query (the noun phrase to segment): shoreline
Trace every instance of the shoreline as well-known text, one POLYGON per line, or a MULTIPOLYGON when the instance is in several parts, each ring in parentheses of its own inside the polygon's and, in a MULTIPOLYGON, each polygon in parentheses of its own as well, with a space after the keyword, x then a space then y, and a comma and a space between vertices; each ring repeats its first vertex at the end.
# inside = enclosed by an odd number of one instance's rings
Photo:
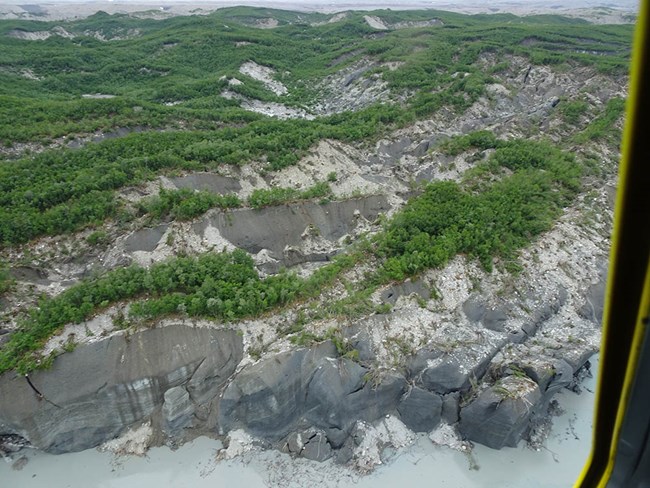
POLYGON ((150 488, 167 486, 200 488, 214 486, 216 482, 253 488, 270 487, 296 488, 318 483, 324 488, 336 488, 354 485, 360 488, 386 488, 407 482, 416 485, 436 479, 441 486, 461 486, 465 488, 478 488, 482 486, 545 488, 569 486, 578 474, 588 454, 591 428, 598 356, 593 356, 592 361, 592 376, 582 381, 580 395, 566 389, 557 394, 557 400, 564 413, 554 418, 550 434, 542 447, 535 451, 522 442, 515 448, 506 448, 497 451, 476 444, 469 454, 433 444, 425 434, 417 436, 415 443, 409 447, 383 453, 384 463, 369 475, 362 476, 348 468, 334 464, 331 460, 321 463, 300 458, 296 459, 277 451, 256 449, 229 460, 217 461, 217 455, 222 443, 202 436, 172 451, 169 447, 151 448, 145 456, 118 456, 93 449, 71 454, 55 455, 32 451, 21 452, 28 460, 17 470, 9 462, 0 463, 0 477, 10 486, 30 486, 34 488, 57 486, 76 488, 99 486, 118 488, 150 488), (73 473, 65 466, 76 466, 73 473))

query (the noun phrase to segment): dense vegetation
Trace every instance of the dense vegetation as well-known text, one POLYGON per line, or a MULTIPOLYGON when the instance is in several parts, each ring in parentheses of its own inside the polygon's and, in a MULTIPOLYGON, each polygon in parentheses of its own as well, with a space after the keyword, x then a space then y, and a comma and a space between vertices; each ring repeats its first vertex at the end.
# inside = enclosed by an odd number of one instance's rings
MULTIPOLYGON (((534 63, 562 65, 588 64, 608 73, 626 71, 632 26, 594 26, 578 20, 552 16, 517 17, 512 15, 470 16, 437 11, 373 12, 388 23, 439 18, 443 26, 396 30, 379 34, 366 24, 361 13, 352 12, 341 22, 319 25, 327 16, 260 9, 235 8, 220 10, 208 16, 147 20, 103 13, 75 22, 31 22, 14 20, 0 22, 0 142, 6 146, 25 141, 46 142, 53 138, 120 128, 135 130, 166 129, 137 133, 74 150, 59 149, 0 163, 0 246, 21 243, 39 236, 70 232, 122 215, 114 191, 174 169, 212 169, 219 165, 266 161, 271 171, 295 164, 319 139, 330 138, 350 141, 374 137, 389 129, 402 126, 445 107, 463 111, 482 95, 492 76, 475 62, 484 53, 524 55, 534 63), (408 103, 372 106, 358 113, 346 113, 310 121, 274 120, 242 110, 238 101, 219 96, 225 87, 250 97, 298 106, 313 103, 319 79, 365 56, 379 63, 397 61, 404 63, 396 71, 378 65, 376 69, 396 95, 409 94, 408 103), (279 98, 258 81, 238 72, 239 66, 248 59, 274 68, 290 93, 279 98), (12 33, 51 30, 58 25, 77 37, 70 39, 56 36, 37 42, 15 38, 12 33), (281 28, 267 30, 250 27, 270 15, 280 20, 281 28), (114 98, 82 98, 94 94, 108 94, 114 98), (228 79, 236 76, 243 84, 230 86, 228 79), (116 40, 101 42, 94 35, 116 40)), ((595 139, 612 120, 606 113, 584 137, 595 139)), ((580 107, 567 107, 564 113, 572 121, 580 107)), ((508 68, 497 64, 492 71, 508 68)))
POLYGON ((603 112, 590 123, 585 130, 575 136, 575 141, 579 143, 585 142, 589 140, 596 140, 604 138, 614 141, 620 140, 621 132, 615 125, 625 111, 625 100, 618 98, 611 98, 608 102, 603 112))
POLYGON ((4 264, 0 263, 0 295, 8 291, 12 288, 13 283, 13 279, 8 269, 4 264))
POLYGON ((97 309, 127 298, 133 298, 146 293, 153 298, 133 305, 134 315, 147 316, 183 311, 193 315, 210 313, 213 317, 233 318, 260 311, 287 301, 294 295, 297 289, 297 279, 289 275, 280 275, 260 281, 251 259, 244 251, 236 251, 231 254, 207 254, 197 258, 179 258, 167 263, 158 264, 148 270, 135 266, 118 269, 99 279, 76 286, 53 299, 42 299, 20 331, 12 335, 11 340, 0 352, 0 372, 16 367, 20 370, 26 370, 35 366, 34 360, 28 356, 21 363, 21 356, 33 349, 66 323, 78 323, 90 317, 97 309))
MULTIPOLYGON (((491 270, 494 256, 512 261, 516 252, 542 231, 548 230, 563 207, 567 205, 578 190, 581 168, 571 155, 560 151, 547 143, 537 143, 524 140, 500 141, 493 138, 491 147, 499 146, 486 162, 472 171, 474 175, 483 173, 498 174, 500 168, 508 168, 512 174, 486 186, 469 177, 464 187, 454 182, 435 182, 428 185, 422 195, 412 199, 407 205, 389 224, 379 240, 379 252, 387 258, 381 273, 385 279, 400 280, 429 268, 440 267, 459 252, 479 259, 486 270, 491 270), (474 189, 482 187, 483 191, 477 193, 474 189)), ((469 139, 471 146, 484 148, 489 137, 484 133, 475 133, 452 142, 449 147, 457 147, 469 139)))
MULTIPOLYGON (((152 221, 193 219, 212 208, 261 207, 305 199, 329 199, 332 191, 326 181, 302 191, 289 188, 255 189, 246 202, 236 196, 186 190, 164 190, 128 209, 118 196, 119 190, 177 171, 214 170, 220 166, 258 162, 262 172, 276 171, 296 163, 320 140, 367 141, 442 110, 462 112, 480 98, 498 73, 509 70, 507 61, 485 68, 481 56, 523 55, 536 64, 553 64, 558 71, 585 65, 607 74, 626 72, 632 26, 600 26, 556 16, 465 15, 433 11, 371 12, 388 23, 440 19, 443 25, 379 32, 367 25, 361 13, 350 12, 342 22, 324 23, 330 16, 237 7, 202 16, 154 21, 101 13, 75 22, 0 21, 0 142, 7 157, 0 162, 0 248, 25 243, 39 236, 63 234, 97 226, 85 239, 90 246, 108 242, 105 220, 127 221, 134 218, 133 207, 152 221), (242 110, 239 99, 220 96, 225 89, 250 98, 308 108, 318 99, 319 81, 362 58, 372 60, 374 66, 368 73, 382 77, 394 96, 391 102, 311 120, 277 120, 242 110), (272 67, 290 92, 282 97, 237 70, 246 60, 272 67), (36 43, 15 37, 17 33, 51 30, 59 25, 76 37, 69 39, 55 35, 36 43), (114 136, 73 149, 78 138, 116 130, 114 136), (264 30, 251 27, 268 16, 280 20, 278 29, 264 30), (386 65, 398 61, 397 70, 386 65), (229 84, 235 76, 242 84, 229 84)), ((510 270, 517 251, 549 226, 580 189, 581 165, 574 157, 546 142, 500 139, 485 130, 450 139, 437 149, 452 157, 470 151, 480 163, 459 182, 431 182, 376 234, 305 279, 286 271, 262 280, 245 252, 182 256, 145 268, 130 265, 84 281, 53 298, 42 297, 0 351, 0 373, 13 369, 23 373, 50 362, 37 351, 67 323, 80 323, 113 304, 131 302, 127 315, 115 315, 115 326, 124 327, 169 315, 199 316, 228 321, 258 315, 291 302, 316 296, 354 264, 369 260, 374 271, 345 300, 322 307, 321 314, 368 313, 374 310, 369 296, 379 285, 440 266, 461 252, 491 270, 495 257, 510 270)), ((576 125, 590 116, 593 121, 570 142, 609 141, 617 136, 615 125, 624 110, 624 101, 615 97, 599 112, 582 100, 562 101, 559 111, 565 124, 576 125)), ((0 262, 0 294, 15 286, 8 269, 0 262)))
POLYGON ((328 183, 323 182, 315 185, 303 191, 298 190, 291 188, 284 188, 260 189, 254 190, 249 198, 249 205, 254 208, 259 208, 286 203, 299 200, 316 199, 314 198, 326 199, 331 193, 331 189, 328 183))
POLYGON ((118 207, 114 191, 122 187, 139 183, 154 176, 158 172, 171 169, 213 169, 221 164, 243 164, 255 159, 266 158, 271 169, 279 169, 295 163, 321 137, 349 140, 361 139, 375 133, 398 118, 397 108, 379 106, 360 113, 332 117, 316 122, 266 120, 255 122, 239 128, 225 128, 215 131, 134 133, 124 137, 90 145, 82 149, 49 151, 16 161, 0 164, 0 245, 24 242, 40 235, 54 235, 77 230, 86 225, 100 223, 105 219, 116 215, 118 207))

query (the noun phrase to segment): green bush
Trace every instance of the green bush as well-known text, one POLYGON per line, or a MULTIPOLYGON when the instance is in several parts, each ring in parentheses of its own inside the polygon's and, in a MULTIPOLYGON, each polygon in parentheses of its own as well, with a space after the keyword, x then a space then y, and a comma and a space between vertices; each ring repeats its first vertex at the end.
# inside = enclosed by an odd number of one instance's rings
POLYGON ((99 310, 118 301, 146 296, 145 300, 135 302, 130 309, 131 317, 148 319, 181 312, 194 316, 205 316, 230 320, 259 313, 294 299, 300 291, 300 280, 294 275, 280 274, 261 281, 254 267, 252 259, 243 251, 237 250, 231 253, 201 255, 197 258, 177 258, 145 269, 137 266, 117 269, 97 279, 80 283, 53 298, 42 298, 10 340, 0 351, 0 373, 13 368, 25 372, 37 366, 39 358, 35 353, 48 338, 67 323, 79 323, 89 318, 99 310))
POLYGON ((95 246, 102 243, 106 242, 106 241, 108 237, 107 233, 104 231, 99 230, 93 232, 87 236, 86 240, 91 246, 95 246))
POLYGON ((236 194, 222 195, 204 191, 193 191, 188 189, 172 190, 161 189, 158 195, 151 197, 140 202, 139 207, 140 211, 149 215, 153 221, 157 221, 167 218, 184 221, 193 219, 203 214, 212 208, 235 208, 240 207, 242 203, 236 194))
POLYGON ((12 276, 9 271, 6 267, 0 265, 0 295, 9 291, 13 288, 15 282, 12 276))
POLYGON ((583 100, 577 100, 569 102, 561 103, 559 109, 565 121, 570 124, 574 125, 578 123, 582 115, 586 113, 589 107, 588 103, 583 100))
POLYGON ((455 156, 464 152, 471 148, 475 148, 483 150, 499 147, 504 142, 500 140, 490 131, 476 131, 462 136, 456 136, 444 142, 440 145, 440 149, 445 155, 455 156))
POLYGON ((253 191, 248 200, 248 204, 252 207, 257 209, 265 207, 283 204, 301 200, 320 198, 326 197, 331 194, 331 189, 327 183, 321 182, 303 191, 290 188, 257 189, 253 191))
POLYGON ((429 268, 442 266, 458 253, 477 258, 487 270, 491 270, 494 256, 512 260, 515 251, 525 246, 535 236, 549 228, 564 206, 568 204, 578 191, 581 169, 570 155, 562 152, 547 144, 523 140, 515 140, 501 143, 486 164, 486 167, 503 166, 515 171, 512 175, 493 183, 479 194, 454 182, 435 182, 428 185, 422 195, 411 200, 388 224, 384 232, 377 237, 377 253, 386 260, 377 275, 380 281, 401 280, 429 268))
POLYGON ((625 112, 625 100, 621 98, 615 97, 609 100, 603 112, 590 123, 585 129, 574 137, 575 142, 582 143, 592 140, 607 139, 620 144, 620 131, 615 128, 615 124, 625 112))

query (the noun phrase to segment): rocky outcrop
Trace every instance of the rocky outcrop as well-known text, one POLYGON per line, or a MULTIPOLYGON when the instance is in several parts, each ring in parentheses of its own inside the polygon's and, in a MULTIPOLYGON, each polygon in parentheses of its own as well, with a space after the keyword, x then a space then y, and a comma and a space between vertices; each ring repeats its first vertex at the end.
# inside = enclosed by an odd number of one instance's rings
POLYGON ((512 344, 498 352, 491 362, 484 377, 485 382, 474 395, 460 410, 459 430, 464 437, 492 448, 499 449, 506 446, 515 447, 522 438, 526 436, 536 419, 545 416, 549 402, 560 389, 573 387, 581 370, 589 367, 588 358, 596 352, 595 348, 587 344, 576 344, 572 347, 559 347, 550 341, 539 340, 537 344, 512 344))
POLYGON ((606 263, 600 263, 598 280, 589 287, 585 295, 585 302, 579 310, 580 316, 597 323, 601 323, 603 318, 607 273, 606 263))
POLYGON ((351 110, 360 110, 375 103, 387 101, 396 96, 391 93, 388 84, 382 78, 381 74, 375 73, 369 74, 372 68, 378 66, 373 60, 364 57, 358 61, 324 78, 316 88, 319 94, 315 103, 309 108, 314 115, 325 116, 351 110))
POLYGON ((471 387, 471 379, 482 378, 492 358, 504 344, 500 342, 486 347, 458 347, 452 354, 439 350, 421 350, 414 356, 410 362, 409 370, 418 385, 430 391, 440 394, 446 394, 457 391, 462 392, 466 391, 471 387))
POLYGON ((378 30, 389 30, 411 28, 416 28, 438 26, 444 25, 442 21, 438 19, 434 19, 423 21, 405 21, 389 24, 379 17, 367 15, 363 17, 366 23, 371 27, 378 30))
POLYGON ((397 407, 402 422, 408 427, 415 432, 429 432, 435 428, 440 422, 441 418, 443 401, 440 396, 417 387, 413 387, 405 396, 397 407))
MULTIPOLYGON (((360 423, 378 431, 387 415, 414 431, 427 432, 444 423, 457 425, 465 439, 495 448, 516 445, 558 390, 575 385, 575 377, 597 349, 605 279, 601 258, 605 255, 606 239, 588 230, 574 231, 577 212, 570 208, 554 228, 521 254, 521 276, 500 272, 486 273, 470 260, 456 257, 443 269, 426 272, 416 280, 390 284, 372 294, 373 305, 391 305, 393 311, 337 323, 350 355, 344 358, 330 342, 301 349, 291 349, 284 336, 295 309, 239 326, 250 352, 251 337, 258 337, 266 352, 255 362, 243 360, 242 339, 232 331, 175 326, 116 336, 84 346, 57 359, 52 370, 34 373, 29 380, 6 375, 0 378, 0 439, 25 439, 35 446, 55 453, 79 450, 111 439, 136 422, 149 421, 156 434, 182 441, 185 434, 247 432, 296 456, 319 460, 351 461, 367 437, 359 433, 360 423)), ((271 274, 280 267, 325 260, 343 248, 343 239, 367 231, 379 215, 396 207, 393 197, 376 195, 333 202, 302 202, 262 209, 215 210, 189 224, 174 223, 137 231, 117 242, 117 253, 148 254, 159 260, 158 251, 175 252, 169 236, 187 240, 199 250, 239 247, 253 254, 260 269, 271 274)), ((318 147, 332 149, 313 158, 312 184, 335 172, 338 186, 344 176, 383 182, 396 178, 430 179, 441 164, 462 162, 440 156, 442 163, 428 164, 431 146, 444 136, 439 127, 428 126, 421 134, 401 133, 376 143, 371 152, 346 154, 351 149, 333 141, 318 147)), ((170 185, 218 192, 249 191, 247 179, 199 173, 169 180, 170 185)), ((283 172, 272 184, 307 185, 294 167, 283 172)), ((35 283, 51 281, 52 275, 39 276, 37 268, 16 269, 19 279, 35 283)), ((317 323, 304 331, 320 337, 331 322, 317 323)), ((354 269, 345 278, 355 282, 368 269, 354 269)), ((351 72, 346 82, 354 86, 364 74, 351 72)), ((327 289, 328 299, 344 297, 344 291, 327 289)), ((298 304, 298 311, 308 316, 310 311, 298 304)), ((526 84, 538 76, 533 69, 526 84)))
POLYGON ((164 395, 164 402, 162 407, 163 425, 163 431, 170 435, 172 435, 182 429, 191 426, 193 420, 194 406, 190 398, 188 391, 182 386, 177 386, 166 391, 164 395))
POLYGON ((327 342, 325 345, 312 349, 304 349, 294 352, 282 353, 268 360, 259 362, 243 370, 227 387, 222 397, 219 415, 219 424, 222 432, 242 428, 257 436, 277 440, 287 435, 299 418, 305 411, 305 401, 308 387, 322 359, 335 356, 335 347, 327 342))
POLYGON ((476 400, 462 410, 459 425, 459 430, 465 437, 495 449, 500 449, 505 446, 516 447, 528 425, 529 420, 541 397, 539 386, 529 379, 511 376, 506 378, 497 385, 491 387, 481 393, 476 400))
POLYGON ((305 458, 308 459, 321 462, 329 459, 332 455, 332 448, 325 435, 325 434, 318 432, 308 439, 300 451, 300 455, 305 458))
POLYGON ((242 428, 255 435, 276 442, 300 428, 312 427, 323 430, 330 444, 339 448, 348 436, 349 431, 356 421, 363 420, 370 422, 394 411, 406 387, 406 381, 402 375, 389 375, 376 385, 367 380, 368 369, 346 358, 337 358, 334 346, 330 343, 325 343, 317 347, 280 354, 246 368, 235 377, 224 393, 221 401, 219 423, 222 432, 242 428))
POLYGON ((54 453, 77 451, 93 447, 120 434, 130 425, 156 415, 162 408, 165 430, 172 434, 192 423, 191 395, 196 394, 203 401, 216 397, 242 358, 243 350, 241 337, 233 330, 200 329, 178 325, 157 329, 147 330, 130 335, 122 334, 81 347, 56 359, 51 369, 34 372, 27 379, 11 372, 0 376, 0 435, 14 434, 25 438, 35 447, 54 453))
MULTIPOLYGON (((361 424, 370 426, 391 415, 414 432, 430 432, 442 422, 456 424, 464 438, 498 449, 516 445, 558 390, 574 385, 574 377, 594 350, 588 341, 558 346, 547 323, 554 315, 556 300, 564 300, 561 292, 546 312, 547 303, 528 312, 536 320, 544 318, 540 341, 513 342, 506 326, 497 330, 483 323, 480 330, 472 319, 485 320, 487 305, 458 306, 468 318, 467 325, 456 324, 456 343, 441 344, 436 336, 406 359, 403 367, 379 370, 375 363, 382 353, 378 349, 376 330, 389 329, 404 318, 420 320, 414 311, 371 317, 345 331, 347 346, 357 348, 357 361, 344 357, 331 341, 264 356, 259 362, 243 362, 242 336, 233 330, 172 325, 129 334, 121 333, 76 349, 57 358, 50 370, 36 371, 27 378, 8 373, 0 377, 0 438, 25 440, 33 446, 56 454, 93 447, 112 439, 137 423, 148 422, 160 436, 174 442, 190 437, 192 431, 225 434, 244 431, 294 455, 320 461, 333 457, 342 462, 352 459, 362 442, 354 438, 361 424), (464 333, 472 333, 478 340, 461 340, 464 333)), ((422 283, 403 285, 405 292, 424 293, 428 287, 422 283)), ((513 322, 513 305, 504 302, 505 322, 513 322)), ((442 338, 450 331, 439 329, 442 338)))
MULTIPOLYGON (((575 386, 575 378, 598 347, 598 328, 593 315, 585 317, 579 311, 603 276, 595 266, 583 266, 581 254, 572 263, 557 267, 543 255, 536 266, 548 269, 516 282, 509 276, 484 277, 481 289, 473 288, 469 274, 479 273, 471 262, 457 257, 444 269, 433 271, 416 280, 387 286, 372 294, 377 304, 391 303, 391 313, 369 315, 352 323, 339 323, 341 337, 336 345, 327 341, 305 348, 291 348, 279 334, 263 342, 272 349, 254 362, 243 354, 243 341, 250 349, 250 330, 286 328, 282 314, 237 325, 240 331, 219 329, 211 322, 197 322, 202 328, 173 324, 138 332, 112 332, 110 337, 85 344, 57 358, 50 370, 33 372, 28 380, 11 373, 0 376, 0 439, 17 439, 53 453, 74 451, 96 446, 121 434, 134 424, 150 423, 154 440, 182 441, 200 433, 223 434, 246 432, 294 455, 321 461, 332 457, 341 462, 352 460, 365 441, 357 435, 360 422, 374 429, 388 416, 415 432, 429 432, 441 423, 456 424, 465 439, 497 448, 514 445, 527 434, 559 389, 575 386)), ((297 206, 295 230, 312 221, 321 238, 335 239, 349 230, 361 212, 371 217, 385 201, 378 197, 332 206, 310 203, 297 206)), ((267 239, 263 232, 280 232, 283 224, 273 212, 259 211, 264 218, 251 222, 242 218, 234 219, 241 240, 267 239)), ((287 244, 296 239, 305 240, 304 234, 277 237, 287 244)), ((164 231, 152 228, 152 242, 164 231)), ((313 332, 322 334, 322 323, 314 325, 313 332)), ((554 239, 565 239, 564 234, 550 235, 554 239)))
POLYGON ((248 61, 240 66, 239 71, 243 74, 263 83, 266 88, 277 95, 286 95, 288 92, 287 88, 280 82, 274 79, 275 71, 271 68, 260 65, 252 61, 248 61))
POLYGON ((381 298, 382 302, 394 305, 400 296, 408 296, 415 293, 417 295, 422 299, 427 300, 431 297, 431 293, 426 284, 419 280, 414 281, 409 279, 402 283, 396 284, 392 286, 383 292, 382 291, 381 298))
POLYGON ((302 258, 291 250, 302 246, 306 237, 305 230, 310 228, 319 237, 327 241, 333 242, 353 232, 363 219, 371 221, 375 220, 379 214, 387 211, 389 207, 386 196, 371 196, 362 198, 330 202, 322 204, 315 202, 304 202, 255 210, 251 209, 239 209, 227 212, 217 212, 192 225, 193 231, 203 238, 208 240, 211 228, 217 229, 222 238, 236 246, 254 254, 266 249, 271 257, 286 265, 312 260, 326 260, 333 252, 316 253, 321 257, 303 254, 302 258))

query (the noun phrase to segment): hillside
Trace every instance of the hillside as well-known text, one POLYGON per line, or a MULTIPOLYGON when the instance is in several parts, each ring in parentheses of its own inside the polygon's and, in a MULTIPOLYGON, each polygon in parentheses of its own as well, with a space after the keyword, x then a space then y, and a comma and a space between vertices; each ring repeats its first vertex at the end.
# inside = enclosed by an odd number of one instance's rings
POLYGON ((20 441, 57 454, 94 447, 148 421, 147 444, 182 442, 204 433, 224 436, 243 431, 271 445, 304 457, 352 462, 363 472, 379 462, 363 443, 391 443, 403 427, 428 433, 442 423, 455 425, 461 442, 479 442, 495 448, 542 441, 550 402, 559 389, 576 387, 599 343, 599 329, 632 31, 631 25, 599 25, 560 16, 468 15, 438 11, 313 13, 234 7, 206 15, 157 19, 100 12, 83 20, 60 22, 0 20, 0 434, 8 445, 20 441))

